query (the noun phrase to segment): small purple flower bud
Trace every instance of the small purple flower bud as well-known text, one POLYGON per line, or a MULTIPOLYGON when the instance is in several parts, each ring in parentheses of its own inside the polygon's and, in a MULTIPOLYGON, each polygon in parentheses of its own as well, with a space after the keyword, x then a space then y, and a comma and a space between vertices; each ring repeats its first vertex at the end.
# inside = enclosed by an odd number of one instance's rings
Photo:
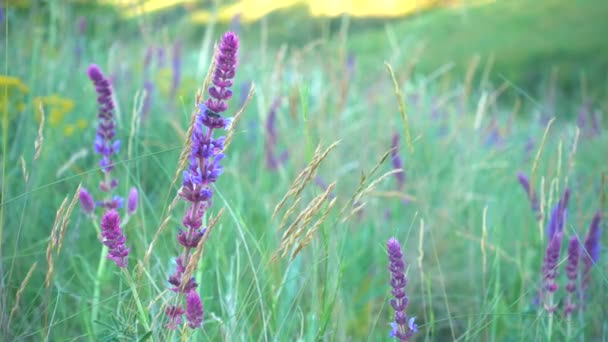
POLYGON ((186 319, 187 317, 189 327, 193 329, 200 327, 202 323, 204 314, 203 304, 197 291, 191 291, 187 293, 186 304, 186 319))
POLYGON ((96 206, 93 198, 89 192, 84 188, 81 188, 81 190, 79 194, 79 199, 81 206, 83 210, 87 215, 92 214, 96 206))
POLYGON ((127 213, 128 215, 132 215, 136 212, 138 205, 138 201, 139 197, 137 189, 133 186, 130 190, 127 201, 127 213))

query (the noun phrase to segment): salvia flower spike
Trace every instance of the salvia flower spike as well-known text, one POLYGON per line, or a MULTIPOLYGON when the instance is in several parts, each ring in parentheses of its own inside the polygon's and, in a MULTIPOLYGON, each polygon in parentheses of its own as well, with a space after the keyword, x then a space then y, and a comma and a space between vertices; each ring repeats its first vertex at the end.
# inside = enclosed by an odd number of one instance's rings
POLYGON ((109 210, 104 213, 101 222, 101 231, 103 244, 107 246, 109 250, 107 258, 115 262, 117 266, 123 268, 127 266, 127 259, 130 249, 125 246, 126 238, 120 226, 120 217, 117 211, 113 210, 109 210))
MULTIPOLYGON (((111 160, 111 156, 119 152, 120 146, 120 140, 115 139, 115 132, 114 111, 115 105, 112 98, 112 90, 110 85, 110 81, 106 78, 98 66, 93 64, 88 69, 88 76, 93 81, 98 97, 97 99, 99 107, 98 117, 99 121, 97 133, 94 146, 96 153, 102 155, 99 164, 103 172, 107 174, 112 170, 114 166, 111 160)), ((110 181, 103 185, 101 189, 113 189, 118 183, 110 181)))
POLYGON ((196 289, 199 285, 192 279, 183 279, 192 256, 192 250, 196 248, 203 238, 207 230, 203 225, 203 217, 212 204, 213 192, 211 186, 223 172, 220 162, 224 157, 223 153, 225 137, 213 137, 214 130, 221 129, 227 130, 231 126, 232 119, 224 117, 222 113, 226 111, 228 107, 227 101, 232 97, 232 86, 236 68, 237 53, 239 42, 238 38, 233 32, 227 32, 222 38, 216 60, 212 83, 209 92, 210 96, 204 104, 199 104, 198 112, 195 119, 191 139, 190 164, 183 174, 183 180, 179 195, 183 200, 189 203, 182 221, 184 228, 179 231, 177 235, 178 243, 184 247, 184 251, 176 260, 177 267, 168 280, 172 291, 177 292, 178 296, 185 295, 185 307, 177 305, 170 306, 165 310, 169 320, 168 329, 174 329, 181 323, 182 317, 185 313, 189 328, 197 328, 201 326, 203 319, 203 306, 196 289))
POLYGON ((395 238, 390 238, 387 243, 388 254, 389 258, 389 269, 391 273, 391 278, 390 283, 392 288, 391 292, 393 296, 390 303, 395 311, 394 316, 394 322, 391 323, 391 328, 390 336, 401 341, 409 341, 412 336, 418 331, 417 326, 414 322, 415 317, 408 318, 405 311, 408 305, 408 298, 405 289, 407 283, 407 279, 405 275, 405 263, 403 257, 401 246, 395 238))
POLYGON ((587 234, 584 243, 584 250, 582 253, 583 262, 582 289, 584 290, 588 287, 590 280, 592 268, 599 258, 600 248, 601 226, 601 211, 598 210, 593 217, 587 234))
POLYGON ((558 288, 557 280, 558 272, 558 265, 560 257, 563 237, 563 231, 556 231, 548 243, 546 249, 544 262, 542 270, 543 276, 543 288, 542 292, 544 301, 543 302, 546 310, 551 314, 555 311, 555 304, 553 301, 553 297, 558 288))
POLYGON ((566 266, 566 273, 568 281, 566 288, 567 296, 564 310, 566 315, 569 317, 575 309, 576 307, 574 300, 578 278, 579 268, 580 243, 577 236, 572 236, 568 244, 568 258, 566 266))

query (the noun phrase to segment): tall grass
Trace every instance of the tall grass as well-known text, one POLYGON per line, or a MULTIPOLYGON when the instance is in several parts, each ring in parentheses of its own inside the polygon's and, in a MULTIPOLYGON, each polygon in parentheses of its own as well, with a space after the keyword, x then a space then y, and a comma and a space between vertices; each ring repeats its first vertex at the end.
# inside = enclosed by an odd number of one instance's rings
MULTIPOLYGON (((605 212, 605 157, 608 153, 608 138, 605 132, 579 135, 570 111, 584 101, 576 91, 566 94, 567 108, 556 107, 548 126, 544 98, 531 98, 514 87, 497 85, 482 76, 483 68, 471 68, 473 75, 461 75, 442 70, 428 75, 415 73, 409 54, 373 48, 364 57, 377 63, 374 70, 347 63, 348 25, 340 36, 311 37, 309 45, 272 48, 266 31, 254 25, 241 46, 232 115, 236 114, 241 83, 255 82, 255 92, 230 137, 224 175, 215 184, 213 214, 225 208, 206 244, 195 275, 206 307, 202 329, 175 332, 171 339, 242 341, 259 340, 388 340, 392 316, 386 242, 392 235, 401 243, 408 266, 408 314, 420 325, 415 340, 530 340, 580 338, 591 341, 608 339, 606 233, 582 309, 568 325, 561 307, 551 316, 535 301, 542 278, 541 268, 547 240, 515 175, 521 170, 534 175, 531 184, 539 195, 543 213, 548 214, 566 185, 573 191, 564 233, 583 240, 595 211, 605 212), (278 151, 289 150, 289 159, 275 168, 266 167, 266 118, 274 98, 285 97, 274 109, 278 151), (399 151, 407 177, 403 189, 398 191, 390 156, 394 131, 404 137, 399 151), (505 93, 518 98, 519 104, 501 100, 505 93), (315 175, 330 185, 316 186, 315 175)), ((199 60, 211 61, 214 36, 183 24, 162 25, 152 16, 137 21, 138 31, 128 25, 111 29, 104 18, 90 15, 84 41, 79 38, 77 8, 53 1, 50 20, 45 8, 23 12, 8 9, 2 30, 5 74, 19 78, 30 90, 20 96, 16 87, 1 84, 2 104, 2 194, 0 210, 1 256, 0 326, 4 340, 169 340, 164 310, 169 298, 167 280, 179 249, 175 239, 184 212, 172 201, 179 188, 175 175, 187 137, 198 88, 206 87, 199 60), (117 134, 126 145, 115 170, 124 176, 117 190, 125 194, 132 185, 140 190, 140 206, 125 229, 131 249, 129 276, 123 276, 110 262, 98 277, 100 248, 98 233, 81 210, 69 205, 80 184, 97 183, 100 171, 91 152, 95 132, 96 98, 84 68, 94 61, 111 75, 118 107, 117 134), (156 89, 146 118, 138 116, 145 86, 144 61, 147 48, 153 44, 168 50, 181 40, 181 81, 172 94, 170 66, 155 65, 149 70, 156 89), (38 123, 33 98, 55 94, 73 101, 73 109, 65 114, 51 104, 44 105, 44 125, 38 123), (75 55, 75 46, 83 42, 81 55, 75 55), (53 259, 46 268, 48 245, 53 259), (143 323, 142 312, 149 320, 149 332, 143 323)), ((560 287, 566 284, 565 272, 560 272, 560 287)), ((566 298, 562 288, 555 298, 566 298)))

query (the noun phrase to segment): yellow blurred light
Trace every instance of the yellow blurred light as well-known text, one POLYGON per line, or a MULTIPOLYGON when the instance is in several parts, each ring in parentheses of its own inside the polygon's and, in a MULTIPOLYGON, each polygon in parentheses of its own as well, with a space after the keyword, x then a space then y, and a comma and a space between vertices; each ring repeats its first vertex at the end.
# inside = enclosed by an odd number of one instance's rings
POLYGON ((64 135, 67 137, 72 136, 74 134, 75 130, 75 126, 73 124, 69 124, 64 127, 64 135))
POLYGON ((76 123, 77 128, 81 129, 81 130, 85 129, 88 125, 88 122, 84 119, 78 119, 76 123))
POLYGON ((0 75, 0 86, 5 85, 3 86, 7 86, 10 88, 14 88, 18 89, 21 93, 25 93, 24 94, 29 92, 29 88, 18 78, 5 75, 0 75))

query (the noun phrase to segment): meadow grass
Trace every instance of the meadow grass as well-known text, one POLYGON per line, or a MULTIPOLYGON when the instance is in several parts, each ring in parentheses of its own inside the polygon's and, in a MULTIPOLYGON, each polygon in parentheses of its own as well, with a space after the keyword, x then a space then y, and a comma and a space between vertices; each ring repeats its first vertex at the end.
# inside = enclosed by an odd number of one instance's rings
MULTIPOLYGON (((306 45, 282 45, 255 27, 243 35, 230 115, 236 114, 254 82, 256 88, 233 133, 223 163, 225 171, 214 187, 214 203, 205 220, 221 216, 206 240, 195 276, 206 311, 202 329, 168 331, 164 308, 171 299, 167 281, 180 247, 175 240, 186 206, 174 200, 180 186, 179 159, 187 139, 198 88, 205 88, 206 71, 224 27, 190 28, 187 24, 161 25, 149 17, 121 27, 110 27, 119 20, 109 14, 88 18, 86 32, 78 33, 75 8, 53 2, 45 11, 8 12, 2 28, 4 74, 20 79, 27 89, 2 84, 2 185, 0 213, 0 288, 0 331, 5 341, 142 340, 282 341, 287 340, 388 341, 392 314, 386 241, 393 236, 402 244, 407 267, 408 315, 417 317, 419 341, 470 340, 506 341, 582 339, 592 341, 608 339, 607 266, 604 247, 593 273, 585 308, 567 325, 561 305, 553 316, 534 301, 542 280, 541 269, 547 241, 543 221, 539 224, 515 175, 521 170, 530 176, 547 218, 566 185, 572 192, 564 235, 584 238, 594 212, 605 209, 607 137, 602 126, 598 133, 589 120, 579 129, 572 111, 590 101, 577 91, 566 92, 558 101, 537 97, 484 77, 484 67, 470 68, 469 73, 415 72, 415 57, 393 48, 391 30, 377 31, 364 47, 365 35, 350 37, 346 19, 336 33, 310 39, 306 45), (116 102, 117 135, 124 145, 115 162, 119 193, 126 194, 133 185, 139 190, 139 209, 124 227, 130 252, 128 268, 122 272, 104 258, 98 229, 75 203, 80 184, 95 193, 102 176, 92 149, 96 123, 96 95, 85 70, 91 62, 100 65, 112 79, 116 102), (278 97, 276 112, 277 149, 290 155, 276 170, 266 167, 267 114, 278 97), (404 188, 398 191, 390 161, 391 139, 396 132, 401 136, 400 151, 406 177, 404 188), (179 86, 171 91, 174 42, 181 41, 179 86), (149 113, 143 113, 145 73, 153 83, 149 113), (150 46, 164 51, 163 61, 157 53, 146 72, 145 55, 150 46), (59 97, 72 106, 33 99, 52 95, 59 97), (354 65, 347 62, 352 41, 359 45, 354 65), (391 79, 385 60, 395 74, 391 79), (500 101, 504 95, 517 100, 500 101)), ((560 267, 558 300, 565 298, 565 272, 560 267)), ((589 111, 606 109, 591 101, 589 111)), ((451 55, 434 56, 451 62, 451 55)), ((560 265, 567 259, 563 248, 560 265)))

